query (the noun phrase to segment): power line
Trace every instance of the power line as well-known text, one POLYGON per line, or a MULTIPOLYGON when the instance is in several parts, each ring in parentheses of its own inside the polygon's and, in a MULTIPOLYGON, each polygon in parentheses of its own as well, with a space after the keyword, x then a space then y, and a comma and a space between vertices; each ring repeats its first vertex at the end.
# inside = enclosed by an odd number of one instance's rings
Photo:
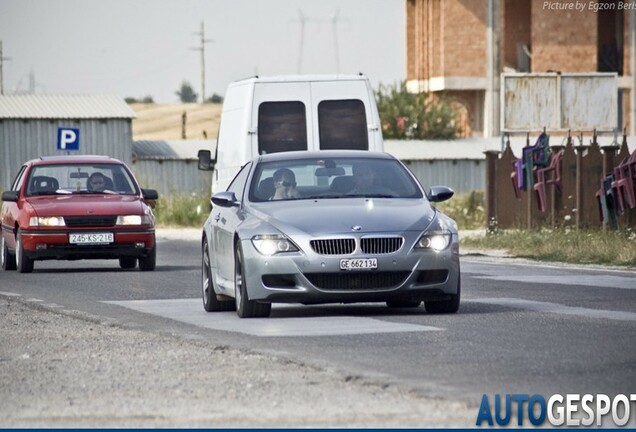
POLYGON ((200 36, 200 46, 192 48, 194 50, 200 51, 201 67, 200 76, 201 74, 201 103, 205 103, 205 77, 206 73, 205 68, 205 43, 215 42, 211 39, 205 39, 205 34, 204 23, 202 20, 201 24, 201 28, 200 32, 193 33, 200 36))
POLYGON ((306 23, 311 22, 317 23, 319 27, 322 22, 329 21, 332 27, 332 34, 334 46, 335 66, 338 74, 340 71, 340 59, 339 50, 338 29, 338 25, 343 22, 351 23, 349 19, 340 17, 340 11, 338 8, 335 12, 329 19, 317 18, 311 18, 306 16, 300 8, 298 14, 299 18, 291 21, 300 22, 299 48, 297 66, 297 72, 299 75, 302 71, 302 63, 304 51, 305 35, 305 27, 306 23))

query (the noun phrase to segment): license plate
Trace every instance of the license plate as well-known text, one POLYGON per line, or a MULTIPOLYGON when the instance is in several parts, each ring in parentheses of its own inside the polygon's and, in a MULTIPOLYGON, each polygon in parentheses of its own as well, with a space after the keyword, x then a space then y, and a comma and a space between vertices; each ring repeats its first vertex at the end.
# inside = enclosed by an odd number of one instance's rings
POLYGON ((377 258, 365 258, 363 259, 340 259, 340 270, 364 270, 377 269, 377 258))
POLYGON ((113 243, 114 239, 114 233, 73 233, 69 235, 69 243, 74 244, 106 244, 113 243))

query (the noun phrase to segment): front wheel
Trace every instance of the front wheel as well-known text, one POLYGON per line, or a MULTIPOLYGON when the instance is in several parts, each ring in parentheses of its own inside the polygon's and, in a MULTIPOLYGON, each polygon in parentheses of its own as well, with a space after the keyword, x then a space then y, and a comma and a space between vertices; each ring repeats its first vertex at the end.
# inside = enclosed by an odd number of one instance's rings
POLYGON ((34 260, 27 256, 23 246, 22 234, 21 229, 18 229, 16 241, 16 265, 18 272, 23 273, 32 273, 34 266, 34 260))
POLYGON ((271 303, 259 303, 255 301, 249 300, 245 279, 243 255, 242 251, 239 245, 237 245, 235 253, 235 291, 236 309, 237 313, 240 318, 265 317, 269 316, 271 312, 271 303))
POLYGON ((122 269, 131 269, 136 267, 137 263, 137 259, 134 257, 130 257, 124 256, 126 257, 120 257, 119 260, 119 264, 122 269))
POLYGON ((232 311, 235 307, 234 301, 231 300, 227 301, 219 301, 214 290, 214 284, 211 269, 210 257, 207 239, 205 239, 202 246, 202 297, 204 309, 208 312, 227 311, 232 311))
POLYGON ((451 298, 449 300, 439 301, 425 301, 425 308, 428 313, 439 314, 443 314, 456 313, 459 309, 461 293, 461 279, 462 278, 458 277, 457 290, 457 294, 451 295, 451 298))
POLYGON ((155 270, 156 264, 156 243, 145 257, 139 257, 139 267, 141 271, 151 271, 155 270))
POLYGON ((16 262, 15 255, 13 255, 9 252, 4 235, 0 234, 0 258, 2 269, 7 271, 16 269, 16 262))

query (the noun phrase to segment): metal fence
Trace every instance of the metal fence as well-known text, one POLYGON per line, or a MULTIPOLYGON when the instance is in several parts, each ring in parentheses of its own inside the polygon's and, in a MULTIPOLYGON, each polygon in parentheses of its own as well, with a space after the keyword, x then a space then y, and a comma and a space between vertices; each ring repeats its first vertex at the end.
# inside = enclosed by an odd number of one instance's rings
MULTIPOLYGON (((515 173, 522 153, 515 157, 508 142, 503 152, 489 151, 486 155, 486 203, 489 225, 499 228, 525 228, 567 226, 579 228, 600 227, 609 222, 603 215, 603 184, 607 175, 612 173, 617 165, 630 155, 625 135, 621 145, 599 146, 596 134, 594 134, 590 146, 575 145, 571 136, 564 145, 550 146, 549 161, 554 161, 558 154, 558 163, 554 163, 553 171, 548 164, 543 166, 535 165, 530 167, 529 183, 524 190, 514 186, 519 177, 515 173), (549 180, 537 186, 539 170, 545 169, 545 179, 549 180), (539 201, 540 192, 545 192, 545 207, 542 211, 539 201)), ((623 212, 615 212, 616 220, 615 226, 624 227, 636 227, 636 208, 626 207, 623 212)))

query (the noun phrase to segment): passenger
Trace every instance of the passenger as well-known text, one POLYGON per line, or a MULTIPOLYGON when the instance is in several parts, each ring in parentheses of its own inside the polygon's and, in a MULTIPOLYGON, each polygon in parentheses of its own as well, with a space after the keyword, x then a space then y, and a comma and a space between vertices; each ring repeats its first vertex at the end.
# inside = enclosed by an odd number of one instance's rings
POLYGON ((273 179, 275 190, 272 200, 277 200, 298 198, 301 196, 296 189, 295 175, 292 170, 286 168, 282 168, 274 172, 273 179))

